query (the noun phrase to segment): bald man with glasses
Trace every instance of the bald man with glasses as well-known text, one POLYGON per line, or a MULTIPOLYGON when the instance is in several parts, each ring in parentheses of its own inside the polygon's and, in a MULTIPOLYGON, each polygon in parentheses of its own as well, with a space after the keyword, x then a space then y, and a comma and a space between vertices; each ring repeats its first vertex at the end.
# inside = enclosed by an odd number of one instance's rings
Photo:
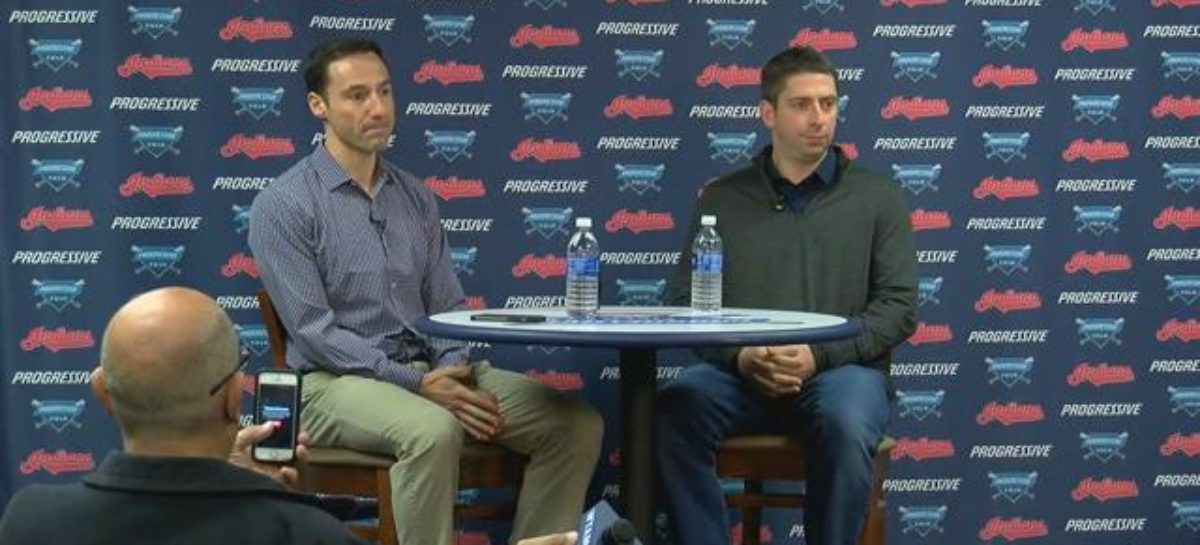
MULTIPOLYGON (((110 454, 99 467, 76 483, 65 485, 32 485, 17 492, 0 522, 0 543, 37 543, 106 545, 177 544, 363 544, 333 516, 320 508, 315 498, 289 489, 298 477, 294 468, 259 464, 250 458, 251 446, 271 434, 271 423, 239 430, 245 352, 239 354, 237 337, 230 319, 211 297, 191 289, 174 287, 155 290, 135 297, 115 313, 104 332, 100 366, 92 374, 91 387, 105 409, 115 416, 121 431, 123 450, 110 454)), ((519 545, 571 545, 575 536, 560 534, 523 542, 519 545)), ((303 459, 307 438, 303 433, 297 455, 303 459)))

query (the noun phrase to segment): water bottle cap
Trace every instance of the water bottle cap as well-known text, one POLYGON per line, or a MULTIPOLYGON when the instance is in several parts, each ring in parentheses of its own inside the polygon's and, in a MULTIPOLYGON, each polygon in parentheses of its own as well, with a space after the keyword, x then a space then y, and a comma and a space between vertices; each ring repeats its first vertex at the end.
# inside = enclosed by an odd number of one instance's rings
POLYGON ((575 221, 575 226, 578 228, 592 228, 592 222, 590 217, 577 217, 575 221))
POLYGON ((715 226, 717 223, 717 219, 715 215, 702 215, 701 220, 701 226, 715 226))

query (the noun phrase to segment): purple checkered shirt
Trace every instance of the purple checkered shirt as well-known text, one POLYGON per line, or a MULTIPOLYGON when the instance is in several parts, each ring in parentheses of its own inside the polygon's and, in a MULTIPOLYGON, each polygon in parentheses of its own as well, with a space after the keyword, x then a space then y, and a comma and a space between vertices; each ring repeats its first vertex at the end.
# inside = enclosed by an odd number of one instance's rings
POLYGON ((248 240, 264 284, 288 332, 288 365, 301 371, 316 370, 373 377, 416 391, 424 373, 407 363, 425 359, 438 366, 464 362, 469 356, 466 343, 422 336, 411 329, 416 320, 430 314, 464 308, 464 294, 453 269, 450 252, 440 224, 435 198, 419 179, 381 158, 374 200, 356 185, 323 145, 281 175, 254 199, 248 240))

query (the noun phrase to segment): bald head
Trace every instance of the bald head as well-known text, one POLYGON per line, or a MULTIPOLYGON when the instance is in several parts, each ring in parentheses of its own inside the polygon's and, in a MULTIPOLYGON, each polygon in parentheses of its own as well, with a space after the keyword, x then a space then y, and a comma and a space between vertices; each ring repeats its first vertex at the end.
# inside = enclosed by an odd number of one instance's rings
POLYGON ((135 297, 116 312, 106 328, 101 349, 101 362, 105 386, 124 434, 128 437, 153 438, 189 437, 199 433, 226 433, 229 424, 224 407, 228 393, 223 389, 216 395, 209 395, 209 390, 237 365, 238 350, 236 336, 229 318, 213 299, 196 290, 174 287, 154 290, 135 297))

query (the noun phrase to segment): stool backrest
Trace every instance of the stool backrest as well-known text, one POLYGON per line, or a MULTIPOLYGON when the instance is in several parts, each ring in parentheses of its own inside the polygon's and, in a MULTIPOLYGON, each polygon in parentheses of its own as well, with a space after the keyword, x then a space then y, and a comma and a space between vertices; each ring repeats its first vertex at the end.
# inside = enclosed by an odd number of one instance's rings
POLYGON ((273 366, 278 369, 287 369, 286 358, 287 332, 266 290, 257 290, 256 295, 260 308, 260 312, 267 330, 272 362, 273 366))

